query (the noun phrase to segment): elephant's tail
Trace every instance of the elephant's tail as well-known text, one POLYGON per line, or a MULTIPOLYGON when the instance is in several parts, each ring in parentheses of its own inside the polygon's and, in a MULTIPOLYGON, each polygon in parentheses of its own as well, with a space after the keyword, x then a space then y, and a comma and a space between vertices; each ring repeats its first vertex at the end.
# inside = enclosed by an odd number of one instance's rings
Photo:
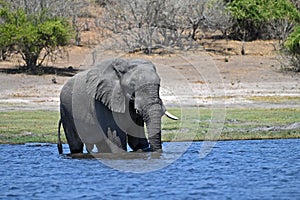
POLYGON ((61 134, 60 130, 61 128, 62 120, 60 119, 58 123, 58 142, 57 146, 59 154, 63 154, 63 151, 62 144, 60 136, 61 134))

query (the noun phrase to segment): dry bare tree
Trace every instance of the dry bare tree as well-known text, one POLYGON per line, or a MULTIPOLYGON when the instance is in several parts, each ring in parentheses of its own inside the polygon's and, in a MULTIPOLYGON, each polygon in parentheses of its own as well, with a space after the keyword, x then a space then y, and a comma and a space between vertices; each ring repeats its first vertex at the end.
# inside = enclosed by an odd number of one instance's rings
POLYGON ((115 0, 106 5, 103 17, 100 21, 102 22, 101 26, 110 31, 112 36, 117 40, 118 48, 124 49, 130 51, 142 50, 146 53, 152 53, 153 49, 164 47, 170 48, 187 49, 195 47, 196 36, 199 30, 204 28, 214 30, 220 28, 223 32, 226 28, 226 23, 229 21, 227 15, 225 18, 225 4, 221 4, 222 0, 192 0, 188 1, 182 0, 133 0, 129 1, 123 0, 115 0))

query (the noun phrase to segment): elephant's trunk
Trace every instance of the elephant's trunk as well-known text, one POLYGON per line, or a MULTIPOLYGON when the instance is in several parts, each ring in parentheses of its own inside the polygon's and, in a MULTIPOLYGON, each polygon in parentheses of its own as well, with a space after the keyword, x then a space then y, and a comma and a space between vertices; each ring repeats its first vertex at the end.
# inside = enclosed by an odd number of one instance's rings
POLYGON ((142 86, 137 90, 136 89, 135 98, 135 108, 141 111, 141 114, 146 125, 147 130, 148 134, 148 138, 151 150, 152 151, 159 151, 162 149, 161 140, 161 119, 165 111, 162 106, 162 102, 159 96, 159 84, 145 84, 142 86))
POLYGON ((156 104, 151 106, 146 115, 144 118, 144 120, 146 124, 148 135, 149 142, 151 150, 152 151, 161 151, 162 147, 161 138, 161 122, 162 112, 162 108, 160 104, 156 104))

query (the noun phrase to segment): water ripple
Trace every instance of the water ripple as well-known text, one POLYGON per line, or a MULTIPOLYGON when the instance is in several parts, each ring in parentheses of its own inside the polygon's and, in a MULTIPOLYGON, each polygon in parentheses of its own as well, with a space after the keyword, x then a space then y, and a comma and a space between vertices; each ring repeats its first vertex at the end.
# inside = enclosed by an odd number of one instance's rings
POLYGON ((0 173, 0 199, 121 199, 131 198, 140 199, 251 199, 297 199, 300 195, 300 139, 293 140, 271 140, 249 141, 236 141, 218 142, 212 152, 203 159, 199 159, 199 150, 201 146, 201 142, 194 143, 183 155, 179 155, 174 147, 160 156, 154 159, 148 155, 129 159, 122 158, 116 159, 109 158, 101 159, 73 159, 68 156, 61 156, 57 155, 56 145, 42 144, 14 145, 0 145, 0 158, 1 162, 0 173), (106 163, 129 168, 137 168, 138 173, 128 172, 112 168, 106 163), (161 162, 167 163, 158 170, 146 172, 150 165, 155 165, 161 162), (145 169, 145 173, 140 173, 141 169, 145 169))

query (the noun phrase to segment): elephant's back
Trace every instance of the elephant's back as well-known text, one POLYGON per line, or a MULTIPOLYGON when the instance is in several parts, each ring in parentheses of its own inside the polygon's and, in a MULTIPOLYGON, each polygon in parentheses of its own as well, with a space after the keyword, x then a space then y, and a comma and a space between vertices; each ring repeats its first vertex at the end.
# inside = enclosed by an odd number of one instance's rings
MULTIPOLYGON (((71 109, 72 107, 72 93, 73 91, 74 79, 72 78, 68 80, 63 87, 60 94, 60 99, 61 107, 62 105, 65 109, 71 109)), ((72 110, 68 110, 70 111, 72 110)))
POLYGON ((61 105, 62 105, 66 108, 70 109, 72 108, 72 104, 73 98, 75 92, 79 92, 79 94, 81 89, 81 92, 86 90, 85 87, 86 86, 82 83, 85 83, 86 77, 87 72, 85 71, 77 74, 68 80, 62 88, 61 91, 60 95, 60 99, 61 105))

